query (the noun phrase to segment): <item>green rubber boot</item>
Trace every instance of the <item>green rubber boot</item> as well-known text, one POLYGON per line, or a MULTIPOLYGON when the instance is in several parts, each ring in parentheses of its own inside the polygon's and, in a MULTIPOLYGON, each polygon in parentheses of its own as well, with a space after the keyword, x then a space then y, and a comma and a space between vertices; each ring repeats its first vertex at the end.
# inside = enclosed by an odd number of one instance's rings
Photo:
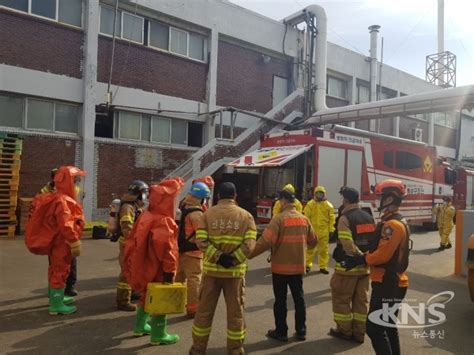
POLYGON ((51 288, 50 292, 49 313, 51 315, 65 314, 69 314, 73 313, 77 311, 77 308, 74 306, 68 306, 64 304, 64 288, 62 289, 55 289, 51 288))
MULTIPOLYGON (((75 301, 74 297, 68 296, 65 295, 64 298, 63 302, 66 306, 67 305, 74 303, 75 301)), ((51 294, 51 288, 52 287, 48 286, 48 299, 52 298, 51 297, 50 292, 51 294)))
POLYGON ((144 310, 142 307, 137 307, 135 329, 134 327, 133 336, 138 337, 145 335, 151 334, 151 327, 148 323, 149 316, 144 310))
POLYGON ((161 315, 159 316, 152 316, 151 321, 151 345, 167 345, 176 343, 180 339, 179 335, 175 334, 167 334, 166 329, 167 322, 166 315, 161 315))

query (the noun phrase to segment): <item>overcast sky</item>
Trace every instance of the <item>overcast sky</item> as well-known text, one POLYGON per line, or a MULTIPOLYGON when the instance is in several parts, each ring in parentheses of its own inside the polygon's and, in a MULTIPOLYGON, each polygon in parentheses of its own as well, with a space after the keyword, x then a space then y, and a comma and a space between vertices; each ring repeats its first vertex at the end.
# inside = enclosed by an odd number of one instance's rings
MULTIPOLYGON (((279 20, 311 4, 321 5, 326 11, 328 19, 328 40, 366 55, 369 55, 369 35, 367 27, 374 24, 381 25, 380 36, 384 38, 384 47, 383 62, 424 79, 426 56, 437 52, 437 0, 312 0, 231 0, 231 2, 274 19, 279 20)), ((457 57, 457 86, 474 84, 474 0, 445 0, 445 49, 454 53, 457 57)))

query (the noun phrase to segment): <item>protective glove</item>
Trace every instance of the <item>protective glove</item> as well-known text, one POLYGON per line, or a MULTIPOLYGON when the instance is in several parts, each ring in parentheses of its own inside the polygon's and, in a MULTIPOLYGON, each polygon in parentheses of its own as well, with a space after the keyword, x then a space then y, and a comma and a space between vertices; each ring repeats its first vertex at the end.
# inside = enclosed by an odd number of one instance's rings
POLYGON ((344 260, 341 261, 341 265, 348 271, 356 267, 357 266, 366 264, 365 258, 365 254, 356 254, 358 255, 350 256, 345 256, 344 260))
POLYGON ((81 246, 80 242, 76 242, 78 243, 71 244, 70 248, 72 257, 76 257, 80 256, 81 252, 81 246))
POLYGON ((173 283, 174 273, 163 273, 163 283, 167 284, 171 284, 173 283))
POLYGON ((223 266, 224 268, 228 268, 234 265, 234 257, 231 255, 223 253, 223 255, 222 253, 217 261, 217 264, 223 266))

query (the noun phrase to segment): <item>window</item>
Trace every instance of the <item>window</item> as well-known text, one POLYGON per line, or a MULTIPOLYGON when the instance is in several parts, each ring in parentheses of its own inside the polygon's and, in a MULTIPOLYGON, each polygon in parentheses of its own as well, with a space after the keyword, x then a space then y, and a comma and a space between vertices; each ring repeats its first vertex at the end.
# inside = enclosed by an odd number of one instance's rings
POLYGON ((22 127, 24 100, 23 98, 7 96, 0 95, 0 126, 13 127, 22 127))
POLYGON ((150 21, 149 34, 149 42, 150 46, 166 50, 168 50, 169 46, 169 27, 154 21, 150 21))
POLYGON ((4 6, 17 10, 28 12, 28 0, 0 0, 0 6, 4 6))
POLYGON ((119 138, 138 140, 142 139, 141 138, 141 115, 133 113, 125 112, 120 112, 119 117, 119 138))
POLYGON ((141 139, 143 140, 150 141, 151 127, 151 117, 149 116, 142 116, 141 131, 141 139))
POLYGON ((204 59, 204 39, 203 37, 196 34, 190 33, 189 36, 189 57, 203 61, 204 59))
POLYGON ((417 169, 422 167, 422 160, 418 155, 405 151, 397 151, 396 154, 396 168, 402 170, 410 170, 417 169))
POLYGON ((56 19, 56 0, 31 0, 31 13, 33 14, 52 19, 56 19))
POLYGON ((367 87, 362 85, 358 85, 357 88, 358 94, 357 99, 357 104, 369 102, 370 100, 370 89, 367 87))
POLYGON ((77 133, 78 129, 78 124, 79 106, 77 105, 38 99, 21 97, 17 96, 0 95, 0 126, 53 131, 68 133, 77 133))
POLYGON ((441 125, 446 127, 455 128, 456 124, 456 113, 454 112, 436 112, 431 114, 433 118, 435 124, 441 125))
POLYGON ((44 101, 33 99, 28 99, 27 118, 27 128, 34 129, 48 130, 52 131, 54 127, 53 128, 54 107, 54 103, 49 101, 44 101))
POLYGON ((170 46, 169 48, 170 52, 171 52, 187 56, 188 38, 188 33, 174 28, 170 28, 170 46))
POLYGON ((393 168, 393 151, 387 151, 385 152, 384 153, 384 158, 383 162, 386 167, 393 168))
POLYGON ((171 143, 176 144, 182 144, 187 145, 187 122, 185 121, 177 120, 173 120, 172 123, 172 128, 171 143))
POLYGON ((168 119, 154 117, 152 118, 151 135, 151 139, 153 142, 166 143, 170 143, 171 129, 171 121, 168 119))
POLYGON ((188 145, 194 147, 202 147, 203 145, 203 125, 200 123, 192 122, 188 122, 188 145))
POLYGON ((336 78, 328 76, 327 94, 331 96, 342 98, 346 99, 347 95, 347 82, 343 80, 336 78))
POLYGON ((142 17, 136 16, 132 14, 126 13, 124 11, 122 21, 123 19, 122 38, 130 40, 139 43, 143 43, 143 32, 144 20, 142 17))
POLYGON ((82 0, 59 0, 59 6, 58 21, 76 26, 81 28, 82 16, 82 0))
POLYGON ((73 105, 62 104, 56 103, 55 106, 55 124, 54 131, 74 133, 77 132, 77 128, 78 107, 73 105))
POLYGON ((112 138, 117 137, 121 139, 137 140, 155 143, 174 144, 195 147, 202 147, 203 143, 203 124, 200 122, 193 122, 184 120, 167 118, 122 111, 115 112, 116 121, 118 129, 114 129, 114 116, 113 111, 108 111, 100 106, 96 106, 96 112, 95 137, 112 138))
MULTIPOLYGON (((100 6, 100 32, 108 35, 113 36, 113 28, 115 12, 115 9, 103 6, 100 6)), ((121 11, 118 11, 115 26, 115 35, 120 37, 121 31, 121 11)))
POLYGON ((0 6, 5 6, 13 9, 22 11, 56 21, 72 25, 77 27, 81 27, 82 21, 82 0, 0 0, 0 6), (31 5, 29 9, 29 1, 31 5))

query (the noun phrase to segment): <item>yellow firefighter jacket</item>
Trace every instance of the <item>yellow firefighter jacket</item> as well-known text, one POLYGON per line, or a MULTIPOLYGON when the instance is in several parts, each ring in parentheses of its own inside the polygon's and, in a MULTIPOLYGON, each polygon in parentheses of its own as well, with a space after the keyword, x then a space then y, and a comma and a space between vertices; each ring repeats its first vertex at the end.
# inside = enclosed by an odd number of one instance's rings
POLYGON ((233 199, 221 199, 216 205, 212 207, 203 214, 200 224, 196 232, 196 244, 204 253, 203 272, 213 277, 232 278, 239 278, 244 276, 247 269, 247 257, 251 253, 255 246, 257 232, 255 223, 251 214, 245 210, 237 206, 233 199), (217 263, 222 253, 231 254, 235 260, 234 265, 228 268, 225 268, 217 263))
POLYGON ((327 200, 319 201, 312 199, 306 205, 304 209, 304 215, 307 216, 310 221, 314 231, 318 238, 324 238, 329 236, 329 234, 335 230, 335 219, 334 208, 332 204, 327 200))

